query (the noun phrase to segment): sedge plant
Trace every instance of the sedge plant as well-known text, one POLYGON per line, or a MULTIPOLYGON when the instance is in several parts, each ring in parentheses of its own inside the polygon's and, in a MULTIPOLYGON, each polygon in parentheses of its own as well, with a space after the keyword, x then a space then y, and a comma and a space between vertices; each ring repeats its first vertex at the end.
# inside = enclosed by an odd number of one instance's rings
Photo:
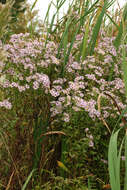
MULTIPOLYGON (((123 146, 124 143, 124 147, 125 165, 125 174, 124 187, 121 189, 127 190, 127 152, 127 147, 126 149, 127 143, 127 125, 125 120, 124 124, 124 128, 121 128, 116 131, 114 129, 111 136, 109 145, 108 158, 109 167, 110 181, 112 190, 120 190, 121 188, 121 181, 120 170, 121 154, 123 146), (125 130, 125 134, 121 143, 120 147, 119 152, 117 151, 118 137, 120 130, 125 130)), ((126 19, 127 3, 124 8, 123 15, 120 26, 118 34, 114 43, 117 49, 119 47, 120 43, 121 39, 122 40, 122 44, 121 42, 122 48, 122 60, 123 78, 125 86, 125 94, 127 98, 127 73, 126 56, 126 51, 125 46, 126 42, 125 40, 127 35, 126 34, 127 30, 126 29, 126 19)), ((123 117, 123 114, 120 116, 123 117)))

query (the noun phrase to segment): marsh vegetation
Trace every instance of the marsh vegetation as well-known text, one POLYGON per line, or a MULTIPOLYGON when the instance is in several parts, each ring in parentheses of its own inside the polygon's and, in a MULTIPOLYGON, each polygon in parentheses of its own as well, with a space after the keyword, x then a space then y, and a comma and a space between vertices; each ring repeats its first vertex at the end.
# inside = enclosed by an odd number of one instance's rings
POLYGON ((9 0, 4 4, 0 4, 0 190, 7 190, 89 190, 98 189, 127 190, 127 149, 126 151, 127 137, 126 121, 127 113, 127 35, 127 4, 118 9, 111 9, 115 3, 119 3, 115 0, 74 0, 70 5, 66 14, 61 18, 59 18, 59 13, 66 0, 56 0, 56 11, 52 17, 51 21, 49 21, 49 15, 52 2, 49 5, 44 21, 40 21, 34 8, 37 1, 32 5, 28 5, 26 0, 20 3, 20 10, 14 1, 9 0), (13 12, 14 6, 17 11, 13 12))

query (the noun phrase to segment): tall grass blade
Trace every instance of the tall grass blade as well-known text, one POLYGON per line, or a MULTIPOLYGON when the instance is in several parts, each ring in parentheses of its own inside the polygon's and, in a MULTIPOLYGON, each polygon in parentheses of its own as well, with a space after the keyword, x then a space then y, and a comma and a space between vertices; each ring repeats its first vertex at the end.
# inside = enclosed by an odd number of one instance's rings
MULTIPOLYGON (((95 10, 96 8, 96 6, 99 1, 100 0, 96 0, 95 3, 93 3, 89 9, 84 15, 85 16, 89 14, 95 10)), ((86 7, 87 9, 87 6, 86 7)), ((86 12, 86 9, 85 10, 86 12)))
POLYGON ((123 32, 123 28, 122 23, 121 21, 119 28, 119 31, 117 36, 114 42, 114 46, 118 49, 119 45, 120 45, 123 32))
MULTIPOLYGON (((85 9, 85 12, 83 16, 81 16, 81 17, 75 24, 79 23, 77 28, 75 32, 72 37, 71 43, 68 49, 68 51, 66 55, 64 63, 64 67, 65 67, 66 63, 67 64, 69 56, 71 52, 73 45, 75 41, 76 36, 78 33, 82 25, 87 17, 92 11, 96 9, 97 8, 93 6, 96 5, 98 1, 98 0, 88 9, 89 10, 85 9)), ((62 75, 64 73, 64 69, 63 70, 62 75)), ((80 60, 80 56, 79 54, 79 58, 80 60)), ((88 5, 87 6, 88 8, 88 5)))
POLYGON ((50 34, 52 32, 53 24, 54 26, 55 19, 57 12, 53 15, 53 16, 51 21, 49 30, 48 31, 50 34))
POLYGON ((117 36, 114 42, 114 46, 118 49, 119 45, 120 46, 122 38, 123 32, 123 25, 124 23, 127 19, 127 2, 124 8, 122 19, 122 20, 119 27, 119 31, 117 36))
POLYGON ((117 153, 117 144, 118 134, 120 130, 121 129, 117 130, 118 131, 112 133, 110 140, 108 154, 108 160, 109 168, 110 182, 112 189, 113 190, 120 190, 120 164, 121 152, 123 145, 123 140, 120 147, 120 150, 118 156, 117 153))
POLYGON ((54 25, 55 19, 55 17, 59 15, 59 11, 61 7, 62 7, 66 0, 60 1, 60 2, 59 4, 59 0, 57 1, 57 5, 56 6, 53 2, 54 7, 55 5, 56 11, 52 18, 50 26, 50 30, 48 31, 52 32, 52 29, 54 25))
POLYGON ((33 169, 30 173, 28 177, 27 178, 27 179, 24 184, 21 190, 25 190, 32 176, 35 171, 35 169, 33 169))
POLYGON ((119 26, 117 24, 111 17, 108 13, 105 12, 106 15, 110 20, 116 27, 119 31, 119 26))
POLYGON ((126 129, 125 140, 125 175, 124 186, 124 190, 127 190, 127 131, 126 129))
POLYGON ((31 12, 32 11, 34 7, 35 7, 38 0, 35 0, 31 8, 31 12))
POLYGON ((90 26, 89 19, 86 25, 86 28, 83 41, 82 55, 82 60, 83 62, 86 56, 86 51, 88 38, 89 30, 89 24, 90 26))
POLYGON ((48 27, 47 34, 45 43, 45 47, 46 47, 47 41, 50 33, 53 33, 52 28, 53 30, 53 26, 55 26, 55 19, 56 17, 59 13, 59 11, 62 6, 65 2, 67 0, 58 0, 57 3, 57 5, 55 5, 52 1, 49 5, 48 8, 44 21, 45 24, 47 19, 48 24, 47 22, 47 26, 48 25, 50 24, 49 28, 48 27), (56 11, 53 15, 50 23, 49 22, 48 18, 49 20, 49 13, 51 8, 51 4, 53 4, 55 6, 56 10, 56 11))
POLYGON ((68 39, 68 29, 67 31, 63 41, 64 51, 64 59, 66 56, 67 49, 68 39))
POLYGON ((57 57, 59 58, 61 49, 62 49, 64 42, 63 44, 65 37, 66 39, 66 36, 68 32, 69 25, 71 24, 72 19, 70 18, 69 17, 66 23, 65 29, 62 35, 61 41, 59 46, 58 51, 57 57))
MULTIPOLYGON (((79 22, 79 24, 76 31, 75 32, 72 37, 71 43, 68 49, 68 51, 66 55, 65 63, 65 65, 68 60, 68 58, 69 56, 74 43, 75 39, 76 36, 82 25, 83 26, 84 25, 84 21, 85 21, 88 15, 96 9, 95 5, 97 4, 99 0, 96 0, 98 1, 94 1, 96 2, 92 4, 90 8, 89 9, 88 0, 85 5, 84 3, 85 6, 84 13, 82 13, 82 15, 77 21, 75 24, 78 24, 79 22)), ((60 47, 59 51, 60 53, 60 49, 61 49, 60 47)), ((62 41, 61 42, 62 44, 62 41)))
POLYGON ((95 25, 93 29, 92 35, 88 49, 89 49, 89 54, 92 55, 93 54, 96 43, 97 38, 100 30, 104 15, 106 10, 107 4, 108 1, 104 1, 104 4, 100 13, 98 17, 95 25))
POLYGON ((113 5, 116 1, 117 0, 110 0, 109 2, 107 1, 108 2, 107 9, 113 5))
MULTIPOLYGON (((86 16, 93 12, 95 9, 96 11, 96 5, 99 1, 100 0, 96 0, 95 3, 92 4, 90 8, 89 9, 89 5, 87 4, 85 6, 84 14, 82 14, 82 16, 77 20, 76 24, 80 22, 83 24, 83 20, 85 20, 85 16, 87 18, 86 16)), ((85 2, 87 3, 89 2, 85 2)), ((83 26, 83 25, 82 24, 82 26, 83 26)))
POLYGON ((77 29, 72 38, 72 40, 67 52, 66 56, 64 60, 64 63, 62 69, 61 75, 63 76, 64 74, 65 67, 68 61, 70 53, 71 53, 72 48, 75 41, 76 36, 81 26, 81 22, 78 27, 77 28, 77 29))
POLYGON ((123 78, 125 86, 125 93, 127 99, 127 68, 126 55, 126 51, 124 43, 123 42, 122 55, 122 64, 123 74, 123 78))
POLYGON ((47 19, 49 18, 49 14, 52 3, 52 1, 48 6, 48 7, 44 20, 44 24, 45 24, 47 19))
POLYGON ((45 138, 45 136, 42 136, 41 135, 42 133, 46 133, 47 131, 48 122, 45 120, 41 118, 43 118, 42 114, 39 118, 36 118, 35 123, 33 134, 33 138, 35 145, 35 149, 33 157, 33 168, 37 169, 36 168, 38 167, 41 155, 42 149, 42 142, 45 138), (40 137, 41 136, 41 139, 40 137))
POLYGON ((110 178, 110 182, 112 189, 112 190, 116 190, 117 186, 116 185, 116 176, 115 165, 117 158, 117 153, 116 144, 117 142, 115 138, 114 139, 114 135, 113 133, 110 139, 109 147, 108 156, 109 171, 110 178))
POLYGON ((60 9, 66 1, 67 0, 63 0, 59 1, 61 0, 57 0, 57 9, 60 9), (60 1, 60 3, 58 2, 60 1))
MULTIPOLYGON (((85 6, 85 10, 83 16, 80 17, 80 20, 79 18, 75 24, 78 24, 78 26, 75 32, 72 37, 71 43, 68 49, 65 59, 64 64, 62 68, 63 68, 61 74, 62 72, 62 76, 64 72, 64 68, 68 61, 69 56, 71 52, 71 50, 73 46, 75 39, 75 38, 79 31, 81 27, 84 23, 85 20, 90 13, 96 9, 95 5, 97 4, 99 0, 96 1, 96 2, 92 4, 90 8, 88 10, 88 4, 86 8, 85 6)), ((59 51, 60 53, 61 48, 60 46, 59 51)), ((62 40, 61 43, 62 44, 63 44, 62 40)), ((88 3, 87 1, 86 3, 88 3)), ((79 56, 80 58, 80 55, 79 56)))
POLYGON ((50 32, 51 34, 52 30, 52 29, 54 25, 56 16, 59 15, 59 11, 61 7, 62 7, 66 0, 58 0, 57 3, 57 4, 56 6, 53 2, 51 3, 55 6, 56 10, 56 11, 52 17, 50 25, 49 33, 50 32), (59 1, 60 1, 60 2, 59 3, 59 1))
POLYGON ((123 139, 121 144, 120 147, 120 148, 117 160, 116 167, 116 173, 117 181, 117 185, 118 187, 116 188, 120 189, 120 183, 121 185, 120 180, 120 166, 121 154, 123 146, 123 143, 125 139, 123 139))

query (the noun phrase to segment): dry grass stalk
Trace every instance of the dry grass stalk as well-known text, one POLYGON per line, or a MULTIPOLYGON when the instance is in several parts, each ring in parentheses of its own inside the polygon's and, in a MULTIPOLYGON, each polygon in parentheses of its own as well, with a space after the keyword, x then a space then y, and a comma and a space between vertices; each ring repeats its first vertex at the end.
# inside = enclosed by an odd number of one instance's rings
POLYGON ((100 113, 100 115, 101 119, 108 130, 111 135, 111 131, 109 127, 106 122, 101 113, 101 97, 105 95, 102 93, 100 94, 99 95, 97 101, 98 106, 98 110, 100 113))
POLYGON ((22 184, 20 179, 19 170, 18 172, 17 167, 10 152, 9 147, 6 143, 6 138, 5 140, 6 135, 4 132, 4 137, 1 133, 1 136, 3 140, 3 142, 8 153, 11 159, 15 169, 17 176, 20 187, 22 187, 22 184))
POLYGON ((8 185, 7 186, 5 190, 9 190, 13 176, 15 172, 16 171, 13 171, 9 179, 8 185))

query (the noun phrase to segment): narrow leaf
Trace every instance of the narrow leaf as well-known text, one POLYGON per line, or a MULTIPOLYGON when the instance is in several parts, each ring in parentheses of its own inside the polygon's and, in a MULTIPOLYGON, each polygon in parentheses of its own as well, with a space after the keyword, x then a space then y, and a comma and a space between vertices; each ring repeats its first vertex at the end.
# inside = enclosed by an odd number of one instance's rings
POLYGON ((35 171, 35 169, 34 169, 30 172, 29 176, 28 176, 26 181, 23 186, 21 190, 25 190, 32 176, 35 171))
POLYGON ((92 35, 88 49, 89 49, 89 54, 92 55, 93 54, 96 42, 100 29, 102 22, 105 12, 106 7, 107 5, 107 1, 105 1, 104 3, 104 7, 103 5, 102 10, 99 16, 98 17, 97 21, 93 29, 92 35))
POLYGON ((127 131, 126 129, 125 140, 125 175, 124 186, 124 190, 127 190, 127 131))

